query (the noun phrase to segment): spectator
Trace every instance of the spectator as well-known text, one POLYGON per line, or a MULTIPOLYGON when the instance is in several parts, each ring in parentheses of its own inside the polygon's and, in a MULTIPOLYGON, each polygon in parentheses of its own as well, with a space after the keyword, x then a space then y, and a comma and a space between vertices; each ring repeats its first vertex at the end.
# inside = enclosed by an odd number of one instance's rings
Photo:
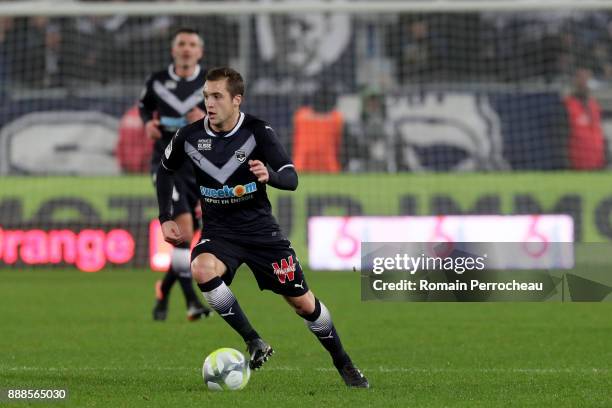
POLYGON ((401 15, 396 26, 392 27, 387 41, 389 49, 389 53, 395 60, 395 69, 397 73, 397 78, 401 84, 407 84, 413 81, 420 81, 426 76, 431 74, 430 60, 431 56, 430 31, 430 26, 427 19, 422 16, 417 18, 411 15, 401 15))
POLYGON ((601 110, 598 101, 590 95, 589 82, 593 74, 588 68, 577 68, 574 77, 574 88, 572 93, 565 98, 565 104, 567 111, 569 127, 569 134, 567 147, 570 168, 578 170, 591 170, 600 169, 605 166, 605 142, 601 122, 601 110))
POLYGON ((66 48, 66 59, 68 63, 68 70, 67 75, 72 81, 83 82, 97 81, 102 83, 108 81, 109 72, 112 67, 108 57, 107 50, 113 42, 113 34, 121 24, 121 18, 93 16, 82 16, 72 20, 68 26, 66 38, 70 42, 70 46, 66 48))
POLYGON ((393 147, 394 141, 393 129, 386 116, 385 100, 383 94, 373 89, 366 89, 361 98, 361 112, 359 121, 347 125, 345 142, 343 148, 344 167, 349 171, 395 172, 396 164, 392 152, 396 151, 393 147))
POLYGON ((117 159, 122 170, 127 173, 146 173, 148 170, 153 148, 153 141, 146 136, 144 125, 139 115, 138 106, 132 106, 122 117, 119 126, 119 137, 116 152, 117 159))
POLYGON ((9 65, 10 61, 9 57, 11 48, 10 40, 10 36, 13 26, 13 21, 11 18, 3 17, 0 20, 0 94, 2 93, 9 82, 9 65))
POLYGON ((148 75, 150 67, 162 65, 167 62, 167 45, 174 31, 173 25, 176 18, 164 15, 151 17, 130 17, 119 27, 114 37, 115 58, 119 58, 123 63, 117 66, 121 69, 113 73, 113 81, 129 81, 142 78, 148 75))
POLYGON ((329 85, 321 84, 319 90, 315 92, 312 106, 303 106, 294 113, 294 138, 293 161, 297 170, 316 172, 328 172, 335 173, 340 171, 339 149, 341 144, 344 121, 342 113, 335 108, 337 95, 331 90, 329 85))
POLYGON ((11 40, 14 44, 8 44, 14 46, 9 55, 11 67, 11 78, 28 87, 45 87, 57 85, 59 81, 60 71, 60 53, 61 35, 58 21, 44 17, 38 16, 25 19, 16 19, 11 40))

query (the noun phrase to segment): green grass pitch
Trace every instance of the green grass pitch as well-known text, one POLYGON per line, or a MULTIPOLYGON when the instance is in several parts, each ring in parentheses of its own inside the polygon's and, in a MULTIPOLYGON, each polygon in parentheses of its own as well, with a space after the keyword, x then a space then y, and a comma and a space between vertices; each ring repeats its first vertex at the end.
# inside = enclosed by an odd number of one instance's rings
MULTIPOLYGON (((308 273, 309 285, 330 309, 347 350, 372 383, 369 390, 346 389, 319 343, 281 298, 269 292, 260 292, 248 270, 240 270, 232 288, 255 327, 277 352, 261 371, 255 372, 246 388, 238 392, 213 392, 206 390, 201 377, 201 364, 208 353, 219 347, 245 348, 240 338, 217 316, 195 323, 187 322, 182 296, 178 285, 173 289, 169 319, 162 323, 151 321, 154 281, 162 275, 143 270, 107 270, 93 274, 57 269, 26 271, 0 270, 0 388, 67 389, 70 394, 66 402, 51 402, 48 406, 145 407, 308 406, 312 407, 361 406, 476 407, 514 406, 519 407, 612 407, 612 303, 385 303, 360 301, 359 276, 355 273, 308 273)), ((25 406, 16 402, 6 406, 25 406)))

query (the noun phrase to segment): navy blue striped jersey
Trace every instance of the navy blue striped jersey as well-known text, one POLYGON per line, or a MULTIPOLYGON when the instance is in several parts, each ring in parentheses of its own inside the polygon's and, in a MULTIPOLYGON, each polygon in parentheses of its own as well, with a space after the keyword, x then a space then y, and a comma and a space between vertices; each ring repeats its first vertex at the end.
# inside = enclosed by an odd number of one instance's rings
POLYGON ((203 231, 208 235, 228 236, 243 235, 281 238, 280 228, 271 211, 271 205, 266 192, 266 184, 258 182, 256 177, 249 169, 249 160, 260 160, 274 172, 279 172, 289 167, 293 169, 293 164, 271 126, 258 118, 241 112, 237 123, 231 131, 217 134, 210 128, 207 117, 180 129, 167 147, 162 158, 162 164, 166 170, 174 171, 180 168, 185 161, 190 161, 193 165, 202 203, 203 217, 203 231))

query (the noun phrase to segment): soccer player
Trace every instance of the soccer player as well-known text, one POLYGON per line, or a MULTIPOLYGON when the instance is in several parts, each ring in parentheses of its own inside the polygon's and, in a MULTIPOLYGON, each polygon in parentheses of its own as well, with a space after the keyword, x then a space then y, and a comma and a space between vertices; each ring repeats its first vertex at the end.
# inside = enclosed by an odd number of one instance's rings
MULTIPOLYGON (((139 102, 139 112, 145 126, 146 135, 155 141, 151 163, 151 172, 154 182, 163 152, 177 129, 204 117, 204 108, 202 92, 206 72, 200 67, 199 62, 203 55, 203 40, 195 30, 183 28, 177 31, 173 37, 171 51, 173 63, 164 70, 151 74, 139 102)), ((193 288, 190 264, 190 246, 199 208, 197 187, 191 164, 186 163, 176 170, 179 174, 172 193, 172 206, 170 210, 171 217, 180 227, 185 239, 173 248, 170 268, 162 280, 156 283, 156 302, 153 312, 153 320, 166 320, 167 314, 169 292, 178 279, 187 303, 187 316, 190 321, 199 319, 202 315, 208 316, 210 312, 199 300, 193 288)))
POLYGON ((193 163, 200 192, 204 216, 202 238, 192 251, 192 273, 207 302, 246 341, 250 368, 259 369, 274 351, 252 327, 229 287, 239 266, 244 263, 252 270, 261 290, 267 289, 281 295, 295 309, 331 356, 333 362, 347 386, 368 388, 368 381, 354 365, 344 349, 327 308, 309 289, 296 254, 272 214, 266 191, 267 186, 294 191, 298 184, 297 174, 291 161, 269 124, 240 110, 244 92, 244 82, 242 76, 230 67, 213 68, 207 74, 203 92, 208 116, 179 130, 165 151, 157 175, 160 216, 164 238, 175 246, 185 241, 186 235, 179 224, 172 220, 171 201, 173 180, 177 180, 176 170, 188 162, 193 163))

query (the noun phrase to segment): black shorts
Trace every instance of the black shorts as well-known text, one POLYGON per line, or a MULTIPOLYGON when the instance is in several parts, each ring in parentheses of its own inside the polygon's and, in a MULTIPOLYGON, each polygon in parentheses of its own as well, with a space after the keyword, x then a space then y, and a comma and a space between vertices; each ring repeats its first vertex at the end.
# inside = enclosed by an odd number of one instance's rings
MULTIPOLYGON (((172 216, 175 217, 178 215, 186 213, 192 214, 195 223, 195 209, 198 203, 199 197, 199 192, 191 166, 187 166, 183 165, 174 175, 174 187, 172 197, 172 216)), ((155 188, 156 169, 154 166, 152 169, 152 179, 155 188)))
POLYGON ((294 250, 287 239, 275 240, 263 240, 207 236, 203 235, 202 239, 193 249, 191 255, 192 262, 199 255, 203 253, 211 253, 226 265, 228 271, 221 277, 229 287, 234 277, 237 269, 244 263, 251 269, 257 281, 260 290, 270 290, 280 295, 294 297, 303 295, 309 290, 305 280, 301 266, 294 250))

